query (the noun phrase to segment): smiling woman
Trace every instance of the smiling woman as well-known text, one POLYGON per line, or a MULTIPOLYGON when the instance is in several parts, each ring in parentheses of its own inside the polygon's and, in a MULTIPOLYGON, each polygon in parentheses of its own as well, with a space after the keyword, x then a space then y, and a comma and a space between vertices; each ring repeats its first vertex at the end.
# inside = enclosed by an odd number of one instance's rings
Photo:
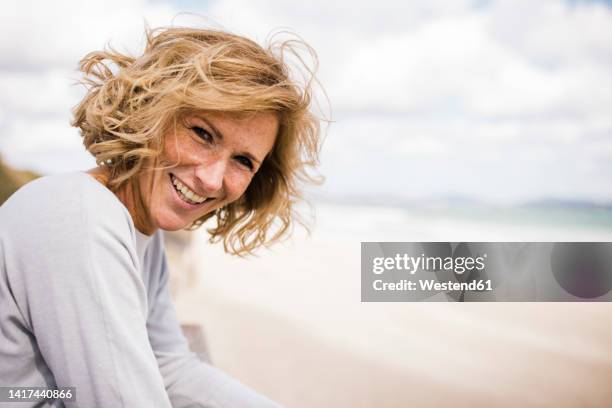
POLYGON ((129 209, 139 230, 146 232, 156 228, 152 207, 162 205, 159 195, 152 195, 155 202, 147 203, 143 191, 158 188, 159 175, 172 173, 172 167, 178 167, 177 173, 191 172, 186 181, 178 174, 173 175, 195 194, 214 197, 199 210, 176 216, 188 221, 186 225, 197 226, 214 216, 218 225, 210 231, 212 241, 223 239, 226 250, 238 254, 248 253, 263 244, 277 240, 289 230, 293 214, 292 205, 299 197, 298 181, 314 182, 306 169, 317 166, 319 147, 319 122, 310 112, 313 72, 306 65, 304 85, 292 79, 289 63, 291 54, 302 60, 297 47, 305 50, 316 60, 313 50, 300 40, 290 40, 272 45, 266 50, 248 39, 223 32, 186 29, 149 31, 147 48, 140 58, 128 57, 115 52, 93 52, 80 62, 90 91, 75 110, 74 125, 81 129, 85 145, 101 166, 90 172, 119 196, 129 209), (224 186, 217 191, 207 191, 202 184, 202 168, 223 170, 224 186), (190 142, 194 138, 202 144, 202 149, 194 149, 197 145, 190 142), (188 169, 182 168, 182 157, 192 166, 188 169), (120 69, 115 74, 107 62, 113 63, 120 69), (277 228, 271 233, 274 222, 277 228))
MULTIPOLYGON (((163 135, 164 148, 158 159, 168 166, 142 173, 139 181, 144 188, 139 189, 142 193, 142 202, 147 204, 148 217, 138 229, 149 234, 157 228, 169 231, 181 229, 192 224, 197 220, 239 199, 244 193, 273 147, 278 129, 278 118, 272 113, 255 113, 245 118, 208 113, 194 114, 189 115, 169 133, 163 135)), ((91 171, 95 174, 104 174, 104 167, 91 171)), ((133 202, 127 196, 128 208, 134 208, 133 202)))
POLYGON ((129 57, 113 51, 93 52, 80 61, 88 91, 75 110, 73 125, 80 129, 85 146, 99 165, 87 171, 44 177, 22 187, 0 209, 0 363, 0 385, 50 388, 75 387, 77 402, 47 400, 36 406, 121 407, 268 407, 279 406, 199 359, 190 352, 178 324, 168 290, 168 275, 161 232, 197 227, 210 219, 216 223, 208 230, 212 241, 223 241, 226 252, 244 255, 287 235, 294 218, 293 204, 300 198, 299 183, 317 181, 306 172, 317 165, 319 148, 319 122, 310 111, 312 72, 308 67, 304 85, 293 79, 287 56, 299 56, 296 45, 312 53, 309 47, 296 39, 263 48, 246 38, 219 31, 177 28, 148 31, 146 48, 140 57, 129 57))

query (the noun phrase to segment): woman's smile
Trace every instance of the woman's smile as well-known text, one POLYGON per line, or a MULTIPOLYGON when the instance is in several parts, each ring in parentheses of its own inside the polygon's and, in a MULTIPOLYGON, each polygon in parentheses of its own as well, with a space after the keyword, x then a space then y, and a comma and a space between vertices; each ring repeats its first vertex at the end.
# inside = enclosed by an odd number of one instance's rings
POLYGON ((211 197, 204 197, 199 195, 176 177, 176 176, 169 172, 170 181, 175 192, 177 197, 184 203, 188 205, 192 208, 197 208, 205 203, 211 202, 215 198, 211 197))

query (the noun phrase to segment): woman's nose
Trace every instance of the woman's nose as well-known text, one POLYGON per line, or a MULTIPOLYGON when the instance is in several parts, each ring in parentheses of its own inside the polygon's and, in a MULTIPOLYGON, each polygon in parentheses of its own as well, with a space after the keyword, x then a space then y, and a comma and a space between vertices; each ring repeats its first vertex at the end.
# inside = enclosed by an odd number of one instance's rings
POLYGON ((226 167, 226 161, 220 158, 219 158, 200 165, 196 167, 196 179, 203 193, 208 197, 216 197, 222 191, 226 167))

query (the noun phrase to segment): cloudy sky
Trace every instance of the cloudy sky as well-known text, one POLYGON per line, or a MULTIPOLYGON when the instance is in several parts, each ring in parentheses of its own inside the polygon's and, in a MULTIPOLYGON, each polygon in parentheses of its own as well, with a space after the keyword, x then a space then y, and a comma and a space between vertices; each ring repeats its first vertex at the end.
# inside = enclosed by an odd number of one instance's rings
POLYGON ((144 21, 151 27, 172 24, 224 28, 264 43, 272 29, 287 28, 299 34, 317 50, 320 62, 319 77, 330 98, 333 119, 323 151, 322 173, 328 177, 322 192, 327 195, 392 196, 410 198, 459 196, 499 203, 510 203, 543 198, 612 201, 612 3, 605 1, 535 1, 431 0, 400 2, 390 0, 337 2, 317 0, 304 3, 278 1, 112 0, 101 2, 58 0, 52 2, 4 1, 0 21, 4 34, 0 39, 0 154, 12 164, 49 173, 92 167, 93 162, 82 150, 78 133, 69 126, 70 108, 76 104, 84 91, 73 83, 79 78, 75 68, 80 57, 109 43, 134 55, 142 48, 144 21))

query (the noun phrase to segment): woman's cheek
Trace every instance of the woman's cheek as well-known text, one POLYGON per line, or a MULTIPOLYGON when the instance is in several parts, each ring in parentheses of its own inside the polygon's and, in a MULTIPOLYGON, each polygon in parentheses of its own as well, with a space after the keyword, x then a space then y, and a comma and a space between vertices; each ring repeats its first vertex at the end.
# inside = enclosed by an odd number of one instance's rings
POLYGON ((238 199, 243 196, 252 181, 252 177, 250 176, 245 176, 240 182, 239 184, 235 185, 235 189, 234 187, 232 202, 238 199))

